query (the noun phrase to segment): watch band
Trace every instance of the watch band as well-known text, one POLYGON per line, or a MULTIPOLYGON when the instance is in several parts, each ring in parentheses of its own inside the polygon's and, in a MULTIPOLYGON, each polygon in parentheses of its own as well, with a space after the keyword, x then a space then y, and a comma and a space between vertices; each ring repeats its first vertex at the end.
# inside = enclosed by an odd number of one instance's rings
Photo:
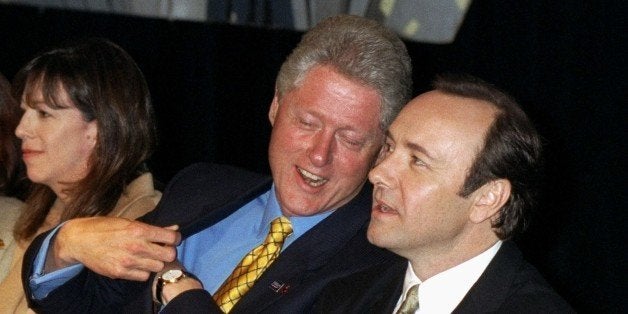
POLYGON ((164 272, 158 277, 156 286, 155 295, 155 301, 163 305, 164 304, 163 299, 163 287, 170 283, 175 283, 179 281, 184 278, 189 277, 194 279, 200 282, 200 281, 197 277, 190 273, 189 273, 182 269, 171 269, 165 272, 164 272), (174 274, 176 277, 168 278, 163 278, 166 274, 170 276, 173 275, 172 272, 178 272, 178 274, 174 274))

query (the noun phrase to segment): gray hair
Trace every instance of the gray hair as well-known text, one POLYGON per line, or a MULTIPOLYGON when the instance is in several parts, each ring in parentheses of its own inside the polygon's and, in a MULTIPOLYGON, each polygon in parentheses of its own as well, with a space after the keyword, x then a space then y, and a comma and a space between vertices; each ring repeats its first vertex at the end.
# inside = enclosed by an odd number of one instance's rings
POLYGON ((345 15, 338 15, 323 20, 304 35, 301 41, 284 62, 279 72, 276 82, 277 93, 280 97, 299 85, 310 69, 317 65, 330 65, 342 74, 375 89, 381 98, 380 119, 380 126, 383 130, 387 129, 401 109, 410 100, 412 85, 412 74, 411 61, 406 48, 404 44, 397 35, 376 21, 357 16, 345 15))

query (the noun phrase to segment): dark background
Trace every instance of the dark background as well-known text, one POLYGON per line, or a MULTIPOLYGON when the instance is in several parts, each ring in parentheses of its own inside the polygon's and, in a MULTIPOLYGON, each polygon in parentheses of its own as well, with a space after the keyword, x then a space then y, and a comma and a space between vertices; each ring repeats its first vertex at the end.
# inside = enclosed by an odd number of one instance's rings
MULTIPOLYGON (((539 0, 519 1, 473 1, 457 37, 453 44, 439 45, 406 42, 413 61, 416 94, 425 90, 435 74, 446 71, 467 72, 483 78, 508 91, 517 98, 536 124, 545 140, 547 177, 543 198, 530 230, 518 241, 526 256, 579 312, 628 312, 627 266, 625 238, 626 208, 626 128, 628 12, 625 1, 565 1, 539 0)), ((281 63, 301 37, 299 32, 275 29, 186 22, 6 5, 0 5, 0 69, 9 79, 38 52, 67 40, 91 36, 105 37, 119 44, 132 55, 144 72, 152 92, 159 125, 160 144, 150 164, 158 179, 166 183, 176 171, 193 162, 208 161, 231 164, 268 173, 267 150, 270 128, 266 114, 273 94, 274 80, 281 63)))

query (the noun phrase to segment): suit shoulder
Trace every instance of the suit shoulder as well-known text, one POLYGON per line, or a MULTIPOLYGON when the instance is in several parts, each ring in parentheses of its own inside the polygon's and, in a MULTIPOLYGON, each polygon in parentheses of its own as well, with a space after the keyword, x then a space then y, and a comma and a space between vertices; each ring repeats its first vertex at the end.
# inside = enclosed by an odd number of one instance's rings
POLYGON ((245 191, 263 183, 270 182, 270 177, 235 167, 226 165, 206 163, 197 163, 189 166, 180 171, 168 184, 164 192, 162 201, 167 201, 171 199, 190 198, 194 199, 203 198, 203 195, 209 198, 213 198, 220 195, 238 193, 245 191))
POLYGON ((333 281, 329 284, 329 288, 349 289, 359 287, 372 286, 377 282, 396 283, 399 278, 403 279, 408 264, 407 260, 404 259, 391 253, 389 262, 374 265, 361 271, 360 271, 333 281))
POLYGON ((190 184, 217 184, 240 183, 263 180, 267 176, 240 168, 232 166, 219 164, 207 163, 195 163, 185 168, 175 175, 171 183, 175 182, 184 181, 188 182, 190 184))
POLYGON ((550 285, 542 276, 534 266, 524 261, 521 265, 520 270, 513 283, 512 291, 503 307, 506 310, 516 313, 530 312, 535 310, 546 313, 576 313, 571 307, 550 285))
POLYGON ((198 163, 187 167, 180 171, 168 184, 156 209, 144 216, 142 220, 153 224, 162 225, 179 224, 180 226, 185 225, 203 217, 209 212, 226 204, 242 199, 248 199, 247 196, 255 196, 270 188, 271 182, 270 177, 230 166, 204 163, 198 163))
POLYGON ((405 259, 399 258, 389 263, 379 264, 353 274, 333 280, 325 286, 315 301, 313 307, 313 313, 375 313, 379 312, 392 311, 391 304, 394 304, 402 286, 407 262, 405 259))

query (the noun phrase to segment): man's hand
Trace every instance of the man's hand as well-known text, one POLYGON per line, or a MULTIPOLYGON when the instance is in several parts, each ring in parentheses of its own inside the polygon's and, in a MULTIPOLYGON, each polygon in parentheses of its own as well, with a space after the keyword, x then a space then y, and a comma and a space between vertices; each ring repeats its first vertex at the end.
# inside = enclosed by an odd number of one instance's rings
POLYGON ((180 244, 181 234, 177 232, 178 226, 172 226, 165 228, 153 226, 140 222, 121 218, 107 217, 91 217, 89 218, 79 218, 70 220, 60 228, 48 252, 45 269, 46 273, 77 263, 81 263, 96 273, 112 278, 142 281, 147 280, 151 272, 158 272, 164 267, 164 263, 173 261, 176 257, 176 245, 180 244))

